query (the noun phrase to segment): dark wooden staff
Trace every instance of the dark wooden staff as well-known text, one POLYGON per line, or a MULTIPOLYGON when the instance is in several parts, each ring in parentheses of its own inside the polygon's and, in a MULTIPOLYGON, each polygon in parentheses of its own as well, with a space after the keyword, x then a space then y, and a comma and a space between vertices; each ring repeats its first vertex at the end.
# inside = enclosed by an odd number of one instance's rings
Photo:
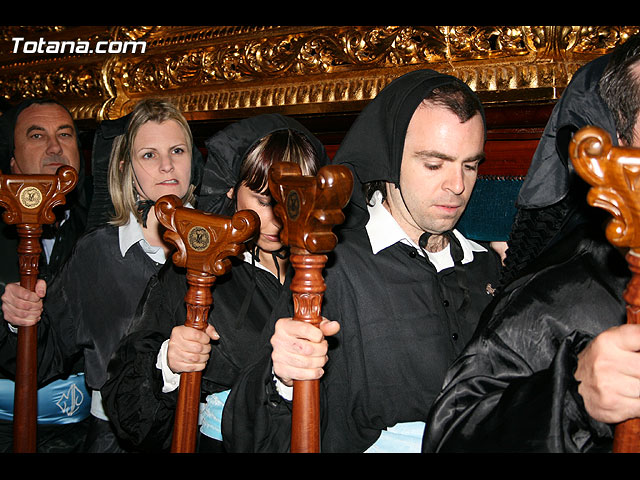
MULTIPOLYGON (((322 167, 316 176, 303 176, 298 164, 290 162, 279 162, 272 166, 269 173, 269 187, 276 204, 274 212, 283 224, 280 236, 282 243, 290 247, 290 260, 295 271, 290 287, 294 305, 294 320, 303 321, 316 326, 321 322, 321 308, 325 287, 322 271, 327 260, 327 253, 333 250, 337 242, 337 238, 330 229, 335 225, 341 224, 344 220, 342 209, 348 203, 353 187, 353 176, 347 166, 333 165, 322 167)), ((306 381, 294 380, 293 391, 291 453, 316 453, 320 451, 320 433, 319 380, 306 381)))
MULTIPOLYGON (((605 131, 597 127, 585 127, 575 134, 570 145, 570 154, 573 164, 580 176, 592 186, 587 196, 587 200, 590 205, 604 209, 613 215, 606 228, 607 239, 616 247, 630 248, 625 258, 633 275, 624 292, 624 299, 627 305, 627 324, 640 324, 640 231, 638 227, 640 219, 640 149, 613 146, 610 135, 605 131)), ((618 424, 615 429, 613 451, 619 453, 640 453, 640 418, 633 418, 618 424)))
MULTIPOLYGON (((43 224, 52 224, 57 220, 52 208, 65 203, 65 195, 75 187, 79 175, 73 167, 63 166, 58 169, 55 175, 24 175, 0 174, 0 206, 6 208, 2 218, 6 224, 16 224, 19 241, 17 249, 19 263, 20 285, 26 289, 34 291, 39 270, 39 260, 42 249, 40 242, 43 224)), ((17 453, 33 453, 36 449, 37 399, 37 325, 27 327, 18 327, 18 336, 14 401, 14 436, 13 451, 17 453)))
MULTIPOLYGON (((212 304, 212 287, 217 277, 225 274, 232 267, 228 257, 239 255, 245 248, 244 242, 250 240, 259 232, 260 222, 258 215, 254 211, 245 210, 237 212, 230 218, 183 207, 180 199, 172 195, 160 197, 155 206, 156 216, 165 228, 164 239, 175 246, 177 250, 172 257, 175 265, 186 268, 186 278, 189 286, 185 299, 188 314, 184 325, 201 330, 206 330, 208 313, 212 304)), ((196 372, 183 372, 180 377, 180 382, 171 449, 172 453, 194 453, 196 444, 201 382, 202 371, 196 372)))

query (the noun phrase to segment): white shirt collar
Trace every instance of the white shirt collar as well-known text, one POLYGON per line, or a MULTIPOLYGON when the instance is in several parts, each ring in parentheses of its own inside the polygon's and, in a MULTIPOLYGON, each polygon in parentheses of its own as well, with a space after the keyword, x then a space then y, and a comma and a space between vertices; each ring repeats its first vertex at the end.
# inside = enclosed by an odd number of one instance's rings
POLYGON ((275 277, 275 274, 262 264, 256 259, 255 264, 253 261, 252 253, 249 251, 245 249, 242 254, 242 258, 246 263, 250 264, 255 265, 255 267, 263 270, 271 274, 275 277))
MULTIPOLYGON (((366 227, 373 253, 376 254, 386 248, 398 242, 404 243, 413 247, 424 257, 425 253, 434 265, 439 270, 453 266, 453 260, 450 255, 449 246, 441 251, 434 254, 424 251, 410 239, 391 214, 382 204, 382 195, 379 191, 374 193, 371 201, 372 205, 367 206, 370 217, 366 227)), ((462 264, 473 261, 473 252, 486 252, 487 250, 481 245, 464 237, 461 233, 454 229, 454 233, 460 242, 463 252, 462 264)))
POLYGON ((144 252, 153 260, 159 263, 165 263, 166 259, 163 248, 150 245, 145 239, 143 234, 142 227, 137 220, 134 214, 130 211, 129 221, 127 224, 120 226, 118 230, 120 251, 123 257, 132 246, 139 243, 144 252))
MULTIPOLYGON (((164 264, 166 260, 166 256, 162 247, 151 246, 144 238, 142 227, 138 222, 134 214, 130 212, 128 223, 119 227, 118 231, 119 237, 119 245, 122 256, 124 257, 130 248, 137 243, 140 243, 142 249, 150 258, 158 263, 164 264)), ((187 208, 194 208, 189 202, 184 205, 187 208)))
POLYGON ((422 254, 422 250, 409 237, 406 233, 399 225, 388 210, 382 204, 382 193, 376 190, 371 200, 372 205, 368 205, 369 219, 366 228, 370 241, 373 253, 376 254, 382 250, 396 243, 401 242, 406 244, 412 246, 422 254))

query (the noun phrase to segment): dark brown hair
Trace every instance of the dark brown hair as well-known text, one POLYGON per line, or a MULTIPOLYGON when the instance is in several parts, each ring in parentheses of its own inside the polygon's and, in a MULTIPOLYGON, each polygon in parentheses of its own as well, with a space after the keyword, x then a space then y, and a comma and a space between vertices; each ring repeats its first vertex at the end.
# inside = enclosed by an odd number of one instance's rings
POLYGON ((242 163, 238 182, 235 187, 235 192, 242 183, 253 191, 260 193, 268 193, 268 172, 273 162, 284 161, 299 163, 303 175, 315 175, 318 168, 318 158, 315 150, 305 135, 295 130, 283 129, 271 133, 262 138, 249 152, 242 163))

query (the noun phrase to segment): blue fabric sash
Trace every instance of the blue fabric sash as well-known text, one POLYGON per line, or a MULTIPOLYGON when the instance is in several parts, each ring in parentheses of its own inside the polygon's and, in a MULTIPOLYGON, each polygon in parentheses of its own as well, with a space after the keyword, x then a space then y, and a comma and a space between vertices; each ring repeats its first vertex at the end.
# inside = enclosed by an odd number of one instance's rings
POLYGON ((425 422, 413 422, 401 423, 382 431, 378 440, 364 453, 421 453, 422 442, 425 426, 425 422))
POLYGON ((222 412, 230 391, 229 390, 213 394, 206 397, 206 403, 200 410, 201 433, 211 438, 222 441, 221 424, 222 412))
MULTIPOLYGON (((90 413, 91 397, 85 386, 84 373, 76 374, 65 379, 57 380, 38 390, 38 401, 37 405, 38 411, 37 424, 61 424, 74 423, 84 420, 90 413)), ((14 382, 8 379, 0 379, 0 420, 13 421, 14 390, 15 386, 14 382)))

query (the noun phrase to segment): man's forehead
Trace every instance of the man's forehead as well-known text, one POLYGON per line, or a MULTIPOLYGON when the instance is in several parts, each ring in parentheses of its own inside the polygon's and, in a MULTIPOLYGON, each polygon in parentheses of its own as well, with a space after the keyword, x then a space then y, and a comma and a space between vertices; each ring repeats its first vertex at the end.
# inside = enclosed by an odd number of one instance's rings
POLYGON ((16 122, 16 129, 19 128, 27 129, 35 126, 40 127, 53 126, 56 128, 66 127, 73 128, 73 120, 67 110, 63 107, 57 104, 52 103, 50 104, 34 104, 27 107, 19 113, 16 122))

